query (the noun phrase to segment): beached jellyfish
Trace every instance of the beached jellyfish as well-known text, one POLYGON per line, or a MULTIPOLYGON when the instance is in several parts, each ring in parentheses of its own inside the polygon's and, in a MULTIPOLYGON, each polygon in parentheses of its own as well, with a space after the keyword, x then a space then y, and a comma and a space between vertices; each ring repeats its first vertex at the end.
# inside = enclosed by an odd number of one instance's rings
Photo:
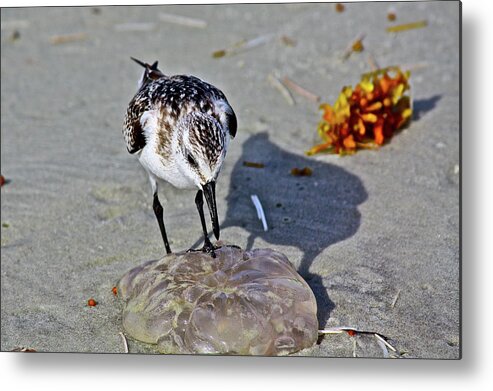
POLYGON ((148 343, 157 344, 159 352, 173 354, 191 354, 286 355, 311 346, 316 342, 318 334, 317 308, 315 298, 311 290, 284 255, 271 249, 260 249, 246 251, 233 247, 225 246, 216 251, 216 259, 203 252, 171 254, 158 261, 150 261, 129 271, 118 284, 119 296, 124 300, 123 327, 132 338, 148 343))

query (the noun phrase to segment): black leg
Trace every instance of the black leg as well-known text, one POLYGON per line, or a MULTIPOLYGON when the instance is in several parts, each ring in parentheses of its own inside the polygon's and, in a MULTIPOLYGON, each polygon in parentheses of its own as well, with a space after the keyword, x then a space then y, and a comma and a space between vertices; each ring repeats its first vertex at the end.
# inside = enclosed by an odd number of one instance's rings
POLYGON ((196 205, 199 213, 203 231, 204 237, 204 246, 202 250, 202 251, 210 253, 213 258, 215 258, 214 246, 213 246, 208 237, 208 236, 203 208, 203 193, 200 189, 197 193, 195 200, 196 205))
POLYGON ((164 243, 167 254, 171 254, 171 250, 168 241, 164 224, 163 217, 163 208, 158 198, 158 195, 157 190, 154 194, 153 207, 153 209, 157 219, 161 233, 164 243))

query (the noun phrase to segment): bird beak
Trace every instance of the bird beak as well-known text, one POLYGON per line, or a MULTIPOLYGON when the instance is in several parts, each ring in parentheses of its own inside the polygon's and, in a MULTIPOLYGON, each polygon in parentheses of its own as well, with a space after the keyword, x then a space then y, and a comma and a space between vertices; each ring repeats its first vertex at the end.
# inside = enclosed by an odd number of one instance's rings
POLYGON ((220 231, 219 228, 218 218, 216 205, 215 190, 215 181, 211 181, 203 185, 203 190, 206 200, 210 212, 212 223, 214 236, 216 237, 216 240, 219 240, 220 231))

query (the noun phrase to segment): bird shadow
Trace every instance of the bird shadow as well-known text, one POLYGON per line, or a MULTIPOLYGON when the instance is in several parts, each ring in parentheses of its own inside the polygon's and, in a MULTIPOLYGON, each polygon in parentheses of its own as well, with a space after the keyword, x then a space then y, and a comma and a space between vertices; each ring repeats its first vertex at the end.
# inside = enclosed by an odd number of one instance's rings
POLYGON ((267 133, 260 133, 250 137, 243 145, 242 155, 233 168, 229 192, 227 198, 227 212, 221 229, 238 226, 248 231, 247 250, 252 249, 255 238, 261 238, 267 242, 276 245, 297 247, 303 254, 298 270, 314 292, 317 301, 319 325, 323 328, 335 306, 329 297, 321 276, 309 270, 316 257, 329 246, 346 239, 355 234, 360 224, 361 215, 357 207, 367 199, 367 193, 360 179, 342 168, 335 165, 318 161, 284 151, 270 141, 267 133), (250 197, 253 193, 258 196, 263 206, 269 228, 265 233, 250 197), (300 177, 291 175, 290 170, 296 168, 310 167, 313 175, 300 177), (243 165, 245 161, 265 164, 263 168, 254 168, 243 165))
POLYGON ((415 121, 421 119, 424 114, 434 109, 441 98, 441 95, 435 95, 431 97, 423 99, 413 100, 413 114, 412 119, 415 121))

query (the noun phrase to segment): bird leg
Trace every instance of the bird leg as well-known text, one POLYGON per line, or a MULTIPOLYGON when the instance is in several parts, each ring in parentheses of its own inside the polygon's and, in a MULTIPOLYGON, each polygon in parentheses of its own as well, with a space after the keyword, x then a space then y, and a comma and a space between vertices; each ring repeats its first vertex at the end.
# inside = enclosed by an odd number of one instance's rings
POLYGON ((171 254, 171 250, 168 241, 163 219, 163 208, 159 200, 157 190, 154 192, 153 209, 157 219, 167 254, 171 254))
POLYGON ((217 257, 216 256, 214 250, 215 249, 213 245, 210 241, 208 236, 203 208, 204 201, 203 200, 203 191, 199 189, 195 198, 195 202, 199 213, 203 231, 204 237, 204 245, 201 251, 205 252, 210 253, 213 258, 217 257))

